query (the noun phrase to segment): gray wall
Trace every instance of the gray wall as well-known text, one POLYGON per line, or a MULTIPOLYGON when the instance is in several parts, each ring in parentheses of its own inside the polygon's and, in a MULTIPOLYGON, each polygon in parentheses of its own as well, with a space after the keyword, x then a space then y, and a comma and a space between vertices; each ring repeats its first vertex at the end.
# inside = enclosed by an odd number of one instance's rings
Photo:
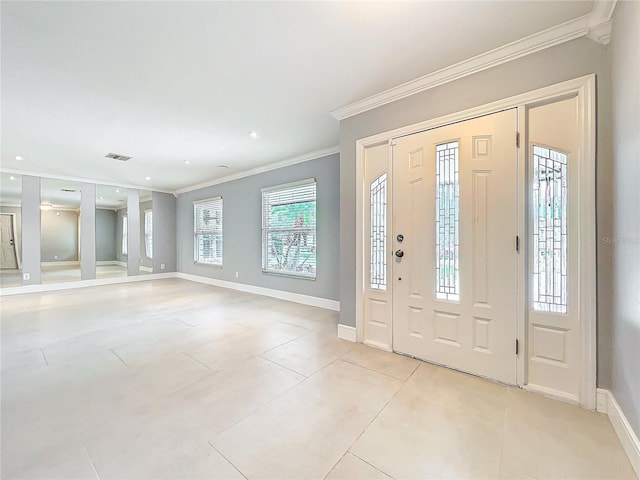
POLYGON ((22 251, 21 253, 22 243, 22 216, 21 207, 0 206, 0 213, 10 213, 14 215, 15 221, 14 243, 15 243, 18 258, 21 262, 22 256, 22 251))
POLYGON ((78 249, 79 225, 79 216, 78 212, 52 209, 41 211, 41 262, 79 261, 78 249))
POLYGON ((147 257, 146 253, 145 236, 144 214, 145 210, 152 210, 152 202, 151 200, 142 202, 139 205, 139 217, 140 221, 139 225, 140 245, 140 265, 151 268, 153 267, 152 258, 147 257))
POLYGON ((153 219, 153 273, 176 272, 176 198, 171 194, 152 192, 153 219), (160 268, 162 264, 166 265, 164 269, 160 268))
POLYGON ((138 275, 140 266, 140 226, 139 191, 135 189, 129 189, 127 193, 127 227, 128 236, 127 263, 128 275, 138 275))
POLYGON ((81 279, 96 279, 96 274, 96 210, 95 206, 96 202, 96 184, 84 183, 81 186, 80 225, 81 279))
POLYGON ((23 280, 23 285, 41 284, 41 252, 40 248, 41 240, 41 222, 40 218, 41 182, 39 177, 23 175, 22 180, 22 239, 23 265, 22 272, 30 274, 30 280, 23 280))
POLYGON ((611 45, 611 57, 613 160, 613 226, 612 235, 602 240, 603 248, 613 260, 613 277, 610 282, 613 295, 611 318, 612 322, 612 347, 611 351, 612 371, 610 388, 635 432, 640 435, 640 212, 640 2, 618 2, 614 13, 611 45))
MULTIPOLYGON (((610 236, 612 231, 611 217, 612 175, 610 124, 610 84, 607 48, 586 38, 580 38, 510 62, 386 105, 344 120, 340 123, 340 196, 341 200, 340 247, 340 323, 355 326, 355 224, 355 143, 357 139, 484 104, 589 74, 597 74, 598 143, 597 152, 597 238, 610 236)), ((610 320, 611 294, 610 281, 612 277, 610 252, 598 247, 598 381, 602 387, 609 383, 611 330, 610 320)))
POLYGON ((177 198, 177 227, 178 271, 208 277, 335 300, 339 298, 338 278, 340 201, 339 196, 339 156, 335 154, 321 158, 182 194, 177 198), (315 177, 317 184, 317 232, 318 238, 317 263, 318 269, 316 281, 290 278, 262 273, 261 224, 261 188, 305 179, 315 177), (222 195, 223 201, 223 239, 224 267, 220 268, 193 264, 193 201, 222 195), (234 278, 237 270, 239 278, 234 278))
POLYGON ((114 210, 100 209, 96 209, 96 261, 116 261, 119 242, 120 237, 117 234, 116 224, 117 218, 117 214, 114 210))

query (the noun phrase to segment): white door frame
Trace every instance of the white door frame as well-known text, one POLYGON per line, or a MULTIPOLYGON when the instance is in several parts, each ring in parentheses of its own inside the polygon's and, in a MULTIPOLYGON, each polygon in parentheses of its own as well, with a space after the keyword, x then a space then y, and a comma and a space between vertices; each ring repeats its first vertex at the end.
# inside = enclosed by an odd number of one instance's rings
MULTIPOLYGON (((592 74, 480 106, 356 140, 356 342, 362 342, 364 333, 363 307, 365 282, 364 275, 364 195, 366 191, 364 183, 364 161, 366 148, 384 142, 391 142, 393 138, 407 135, 511 108, 518 108, 518 125, 519 131, 525 124, 526 108, 535 104, 573 96, 577 96, 578 110, 580 208, 579 255, 579 316, 581 324, 581 344, 583 355, 582 374, 579 403, 587 408, 596 409, 596 354, 597 348, 596 325, 596 215, 595 190, 596 124, 596 76, 592 74)), ((520 255, 518 261, 518 300, 517 337, 521 346, 520 353, 517 357, 517 385, 525 388, 527 331, 526 318, 526 255, 520 255)), ((518 148, 518 155, 518 197, 521 205, 517 233, 521 239, 526 239, 527 216, 524 207, 526 203, 526 148, 518 148)), ((544 394, 555 396, 549 391, 544 394)))

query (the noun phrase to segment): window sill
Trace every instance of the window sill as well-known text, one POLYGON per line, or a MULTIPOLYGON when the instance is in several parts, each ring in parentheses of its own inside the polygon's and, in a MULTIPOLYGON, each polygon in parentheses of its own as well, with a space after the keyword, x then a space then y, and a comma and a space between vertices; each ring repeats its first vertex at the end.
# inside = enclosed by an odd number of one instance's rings
POLYGON ((220 269, 224 268, 222 264, 216 264, 206 263, 194 261, 194 265, 198 265, 211 267, 220 269))
POLYGON ((270 275, 295 279, 308 280, 314 281, 316 280, 316 276, 299 275, 289 273, 285 273, 276 271, 262 270, 262 273, 265 274, 270 275))

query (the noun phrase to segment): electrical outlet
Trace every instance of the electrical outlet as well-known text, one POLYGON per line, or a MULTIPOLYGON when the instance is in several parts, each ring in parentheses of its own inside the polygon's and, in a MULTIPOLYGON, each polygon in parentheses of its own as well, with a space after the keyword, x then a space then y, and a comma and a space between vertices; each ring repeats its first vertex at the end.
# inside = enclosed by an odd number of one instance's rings
POLYGON ((239 272, 235 272, 235 278, 239 278, 239 272))
POLYGON ((160 265, 161 270, 164 270, 165 268, 165 264, 164 263, 160 265))
POLYGON ((23 280, 30 280, 30 273, 23 273, 23 280))

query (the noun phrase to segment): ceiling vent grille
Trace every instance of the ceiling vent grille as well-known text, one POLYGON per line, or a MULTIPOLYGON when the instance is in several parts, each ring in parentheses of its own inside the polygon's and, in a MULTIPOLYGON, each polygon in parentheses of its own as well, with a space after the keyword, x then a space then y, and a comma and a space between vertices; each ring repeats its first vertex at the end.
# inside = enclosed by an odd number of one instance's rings
POLYGON ((62 188, 61 191, 65 192, 74 193, 78 191, 76 189, 72 189, 62 188))
POLYGON ((127 161, 133 157, 121 155, 113 153, 109 153, 104 157, 122 161, 127 161))

